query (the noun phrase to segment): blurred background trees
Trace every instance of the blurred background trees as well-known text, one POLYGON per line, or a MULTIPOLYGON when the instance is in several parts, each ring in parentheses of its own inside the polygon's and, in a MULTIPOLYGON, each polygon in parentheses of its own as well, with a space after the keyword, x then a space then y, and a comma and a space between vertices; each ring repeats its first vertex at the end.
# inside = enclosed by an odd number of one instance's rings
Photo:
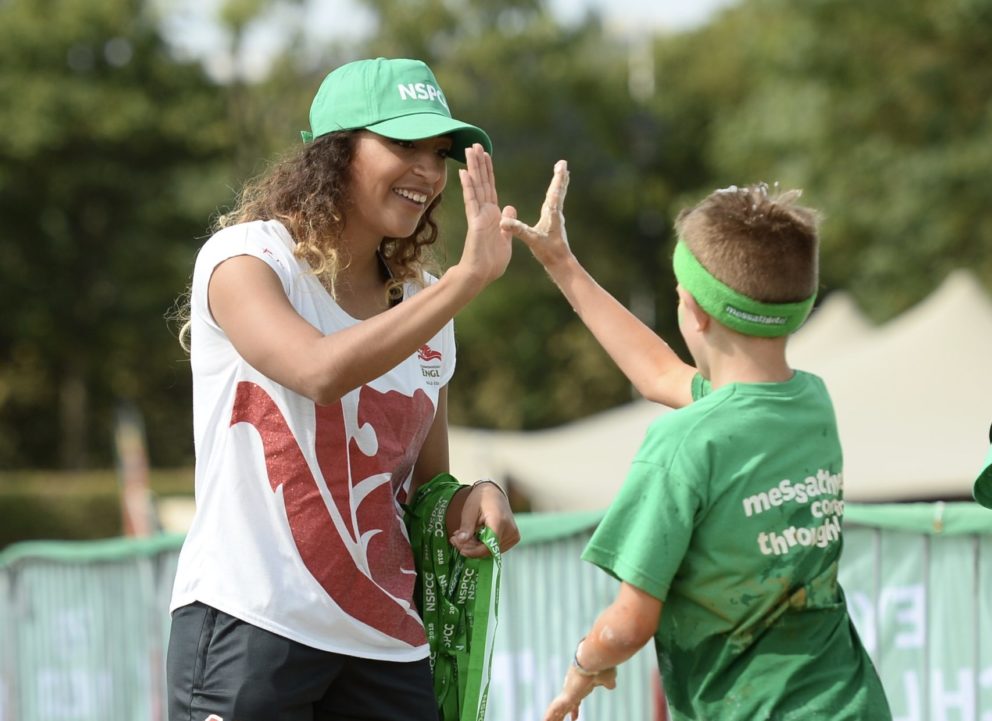
MULTIPOLYGON (((177 49, 166 31, 168 17, 143 0, 8 0, 0 4, 0 213, 0 468, 103 468, 113 460, 114 409, 125 400, 143 412, 153 466, 179 466, 192 461, 189 378, 186 357, 165 317, 186 287, 197 247, 245 179, 297 145, 312 94, 328 69, 353 58, 380 55, 421 57, 433 67, 458 116, 485 127, 493 138, 502 203, 516 204, 523 219, 535 220, 555 160, 567 157, 573 175, 566 208, 571 243, 599 280, 681 350, 673 318, 672 221, 680 208, 720 186, 763 180, 804 188, 807 202, 824 210, 823 290, 848 289, 876 321, 886 320, 924 297, 955 267, 970 267, 992 288, 992 215, 987 202, 992 141, 992 0, 912 0, 893 6, 841 0, 744 0, 692 32, 618 37, 594 14, 565 25, 542 0, 364 0, 377 29, 365 39, 314 43, 304 2, 292 0, 228 0, 217 7, 218 48, 230 71, 223 79, 177 49), (284 42, 260 73, 244 71, 247 37, 277 17, 284 42)), ((630 400, 631 390, 520 245, 507 274, 458 318, 459 370, 452 383, 452 423, 503 428, 539 428, 568 421, 630 400)), ((465 224, 455 183, 444 202, 442 264, 457 260, 465 224)))
POLYGON ((160 35, 157 19, 137 0, 35 2, 19 0, 0 4, 0 259, 0 301, 4 310, 0 327, 0 467, 107 465, 111 458, 113 410, 121 398, 141 404, 160 461, 178 463, 188 459, 189 427, 175 400, 189 392, 188 373, 161 318, 172 300, 183 288, 193 250, 220 195, 216 188, 234 141, 224 124, 224 99, 197 64, 176 62, 160 35))

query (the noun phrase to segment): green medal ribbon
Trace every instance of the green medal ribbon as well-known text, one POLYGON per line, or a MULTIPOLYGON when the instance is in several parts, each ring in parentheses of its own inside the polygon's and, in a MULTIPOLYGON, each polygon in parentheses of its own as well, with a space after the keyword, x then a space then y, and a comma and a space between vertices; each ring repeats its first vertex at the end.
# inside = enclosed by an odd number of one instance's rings
POLYGON ((450 474, 441 474, 419 488, 405 508, 405 519, 418 571, 415 594, 428 638, 435 693, 442 721, 484 721, 491 675, 494 641, 497 624, 501 558, 498 541, 494 532, 486 526, 477 533, 477 538, 489 548, 491 556, 483 558, 465 558, 449 543, 445 519, 451 497, 463 486, 450 474))

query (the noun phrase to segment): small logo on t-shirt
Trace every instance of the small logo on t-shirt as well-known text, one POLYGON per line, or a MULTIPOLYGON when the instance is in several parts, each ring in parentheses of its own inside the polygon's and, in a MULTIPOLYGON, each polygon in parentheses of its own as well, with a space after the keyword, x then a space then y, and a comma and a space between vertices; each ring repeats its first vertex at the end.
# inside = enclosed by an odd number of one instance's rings
POLYGON ((207 717, 204 721, 223 721, 223 718, 215 714, 211 714, 211 715, 207 717))
POLYGON ((417 351, 417 356, 421 363, 421 371, 428 385, 435 386, 439 385, 441 374, 441 369, 440 362, 443 355, 426 344, 417 351))
POLYGON ((432 349, 429 345, 425 344, 419 349, 417 354, 419 359, 426 362, 442 359, 442 353, 432 349))
MULTIPOLYGON (((265 255, 271 258, 276 263, 281 266, 283 265, 280 259, 267 247, 263 247, 262 252, 265 255)), ((220 721, 224 721, 221 718, 220 721)))

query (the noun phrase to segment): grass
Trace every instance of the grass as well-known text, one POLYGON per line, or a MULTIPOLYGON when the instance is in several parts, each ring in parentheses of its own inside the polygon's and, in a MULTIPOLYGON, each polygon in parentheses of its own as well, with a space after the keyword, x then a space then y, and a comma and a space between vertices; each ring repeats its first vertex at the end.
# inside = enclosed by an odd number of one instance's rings
MULTIPOLYGON (((121 534, 122 528, 120 479, 115 469, 72 472, 45 470, 0 471, 0 548, 19 541, 48 539, 77 540, 113 537, 121 534)), ((154 469, 149 472, 149 485, 153 495, 159 498, 172 497, 193 497, 193 472, 191 468, 172 469, 154 469)))
MULTIPOLYGON (((120 482, 116 468, 84 471, 32 470, 0 471, 0 498, 7 495, 31 492, 46 496, 115 492, 119 491, 120 482)), ((191 496, 193 492, 193 468, 150 469, 149 474, 149 486, 156 496, 191 496)))

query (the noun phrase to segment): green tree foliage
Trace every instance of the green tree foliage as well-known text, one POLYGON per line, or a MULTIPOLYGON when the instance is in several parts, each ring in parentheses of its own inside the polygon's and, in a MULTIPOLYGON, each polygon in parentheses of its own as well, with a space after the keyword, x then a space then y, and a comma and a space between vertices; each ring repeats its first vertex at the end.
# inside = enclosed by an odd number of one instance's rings
POLYGON ((169 54, 158 32, 158 23, 140 0, 9 0, 0 5, 0 215, 5 220, 0 235, 0 298, 5 309, 0 335, 0 467, 105 464, 111 461, 112 417, 118 398, 138 401, 148 420, 151 447, 159 462, 179 462, 190 456, 188 411, 176 416, 174 398, 190 396, 184 357, 161 317, 189 278, 191 250, 217 200, 212 185, 213 161, 224 156, 229 142, 224 130, 222 97, 198 65, 177 63, 169 54))
MULTIPOLYGON (((226 0, 218 7, 232 76, 212 82, 202 68, 171 55, 156 19, 142 0, 5 0, 0 7, 0 290, 6 311, 0 324, 0 467, 105 464, 111 457, 110 423, 118 400, 130 399, 144 411, 153 464, 171 464, 190 460, 190 388, 186 359, 161 317, 187 283, 195 252, 213 216, 231 205, 240 184, 299 143, 310 99, 326 72, 347 60, 375 55, 421 57, 433 67, 457 116, 484 127, 493 138, 501 202, 516 205, 525 220, 535 220, 555 161, 566 157, 573 173, 566 206, 570 242, 597 278, 684 353, 674 322, 674 282, 671 276, 672 223, 678 210, 719 186, 761 180, 805 188, 807 201, 825 211, 823 270, 824 288, 851 290, 877 320, 885 320, 928 294, 952 267, 967 266, 992 279, 992 219, 986 199, 992 155, 992 0, 909 0, 895 5, 838 0, 744 0, 695 32, 628 39, 612 36, 594 14, 566 28, 551 15, 547 0, 363 0, 379 22, 373 37, 315 47, 301 0, 226 0), (260 79, 239 72, 252 31, 279 26, 284 48, 260 79)), ((489 427, 538 429, 630 400, 631 390, 521 244, 507 273, 458 317, 459 365, 451 396, 451 422, 489 427)), ((452 173, 442 210, 442 266, 457 260, 465 228, 458 179, 452 173)))
MULTIPOLYGON (((214 54, 225 59, 229 72, 223 83, 222 90, 226 108, 226 126, 233 145, 233 159, 227 168, 231 188, 238 189, 247 178, 264 171, 266 164, 301 143, 299 131, 306 128, 308 104, 323 75, 306 68, 305 18, 302 13, 303 0, 225 0, 219 7, 217 20, 226 37, 226 49, 216 49, 214 54), (263 77, 250 79, 244 66, 252 51, 248 39, 251 33, 264 26, 275 26, 279 15, 296 19, 278 22, 279 32, 283 39, 281 52, 273 58, 263 77)), ((334 64, 345 61, 339 58, 334 64)))
MULTIPOLYGON (((970 267, 992 285, 992 219, 986 200, 992 145, 992 65, 992 2, 917 0, 894 7, 844 0, 745 0, 696 32, 652 38, 655 90, 633 99, 628 91, 630 44, 605 34, 594 18, 569 31, 557 26, 541 3, 414 2, 396 23, 388 0, 377 0, 384 31, 372 45, 386 52, 408 49, 429 55, 454 103, 493 133, 502 199, 519 205, 524 218, 533 218, 554 159, 568 157, 572 171, 567 211, 571 241, 580 257, 609 289, 632 306, 654 310, 658 332, 681 348, 672 317, 671 225, 677 211, 719 186, 761 180, 806 188, 806 201, 824 210, 823 284, 826 291, 848 288, 876 320, 883 322, 929 294, 953 267, 970 267), (418 27, 414 19, 427 6, 445 21, 418 27)), ((629 391, 521 248, 507 276, 459 318, 460 366, 452 417, 458 422, 509 427, 533 427, 557 423, 621 402, 629 391)), ((448 205, 448 241, 457 240, 457 202, 448 205)))
POLYGON ((952 3, 924 0, 888 5, 841 0, 796 2, 782 0, 751 0, 688 40, 697 55, 702 48, 717 48, 709 59, 720 73, 708 87, 712 132, 707 142, 711 169, 717 178, 780 180, 784 185, 805 187, 809 202, 824 209, 823 281, 827 289, 847 287, 877 321, 884 321, 927 296, 954 267, 971 267, 988 283, 992 277, 992 214, 988 209, 988 169, 992 160, 992 65, 992 4, 986 0, 966 0, 952 3))

